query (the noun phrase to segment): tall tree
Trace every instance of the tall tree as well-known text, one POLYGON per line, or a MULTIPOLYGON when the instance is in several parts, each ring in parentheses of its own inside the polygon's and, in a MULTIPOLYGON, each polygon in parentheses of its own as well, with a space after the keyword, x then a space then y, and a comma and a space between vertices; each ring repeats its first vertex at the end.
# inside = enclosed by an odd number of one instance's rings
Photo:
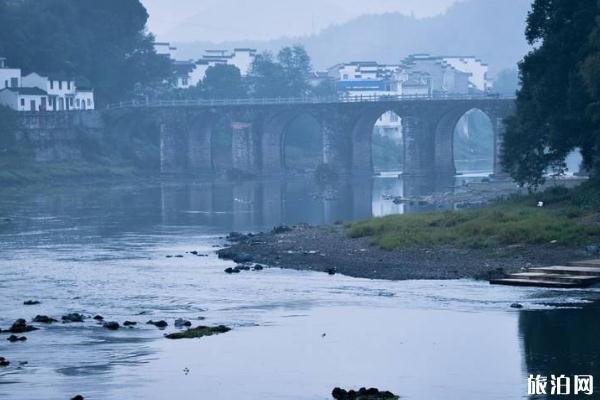
POLYGON ((590 39, 600 9, 597 1, 583 0, 535 0, 527 21, 526 38, 534 48, 519 65, 520 77, 522 86, 517 95, 517 106, 515 115, 508 119, 504 146, 503 165, 517 181, 534 185, 541 183, 548 168, 563 169, 565 156, 575 148, 581 148, 586 166, 597 166, 600 155, 594 148, 595 122, 590 118, 589 107, 593 101, 590 92, 590 84, 586 85, 581 66, 594 50, 590 39))
POLYGON ((113 101, 129 95, 138 84, 148 85, 168 78, 171 64, 167 58, 157 55, 153 48, 153 37, 146 30, 148 15, 140 0, 43 0, 0 0, 0 51, 8 58, 11 64, 22 68, 26 74, 33 71, 87 79, 95 88, 99 103, 113 101))
POLYGON ((203 95, 208 98, 217 99, 229 98, 230 99, 245 97, 246 93, 239 68, 232 65, 224 64, 219 64, 208 68, 205 77, 202 82, 203 95))

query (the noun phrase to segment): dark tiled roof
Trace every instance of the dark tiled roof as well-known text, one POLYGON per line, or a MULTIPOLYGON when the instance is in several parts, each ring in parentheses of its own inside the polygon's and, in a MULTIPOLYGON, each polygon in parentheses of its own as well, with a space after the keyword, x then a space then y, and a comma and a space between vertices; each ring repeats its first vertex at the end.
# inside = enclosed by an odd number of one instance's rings
POLYGON ((18 93, 22 95, 40 95, 44 96, 47 95, 47 92, 41 89, 34 87, 18 87, 14 88, 8 88, 4 89, 7 90, 18 93))

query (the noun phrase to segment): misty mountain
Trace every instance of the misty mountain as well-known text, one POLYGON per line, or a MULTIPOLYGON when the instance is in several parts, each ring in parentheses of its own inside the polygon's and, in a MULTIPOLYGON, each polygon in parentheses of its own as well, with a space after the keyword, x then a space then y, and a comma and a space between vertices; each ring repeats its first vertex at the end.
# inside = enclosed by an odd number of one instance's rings
POLYGON ((529 48, 524 38, 525 22, 532 0, 468 0, 454 4, 442 15, 422 19, 397 13, 361 16, 346 23, 330 27, 315 35, 299 37, 287 37, 275 40, 264 41, 256 40, 215 43, 211 42, 176 43, 179 49, 176 57, 185 59, 200 57, 204 49, 243 47, 253 47, 263 50, 275 51, 284 46, 298 43, 304 45, 312 58, 316 69, 326 68, 339 62, 361 60, 373 60, 385 63, 397 63, 408 54, 425 52, 444 55, 475 55, 489 63, 492 75, 505 68, 514 68, 529 48))

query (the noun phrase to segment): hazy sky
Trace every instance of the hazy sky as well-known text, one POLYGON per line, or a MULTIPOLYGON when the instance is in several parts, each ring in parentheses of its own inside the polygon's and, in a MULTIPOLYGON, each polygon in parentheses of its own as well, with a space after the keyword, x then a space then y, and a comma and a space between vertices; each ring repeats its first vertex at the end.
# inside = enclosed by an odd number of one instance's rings
POLYGON ((142 0, 150 15, 149 28, 160 40, 183 41, 211 41, 215 42, 246 39, 261 40, 278 38, 284 36, 299 36, 314 33, 333 24, 342 23, 360 15, 390 12, 414 13, 416 17, 426 17, 443 13, 451 4, 461 0, 142 0))

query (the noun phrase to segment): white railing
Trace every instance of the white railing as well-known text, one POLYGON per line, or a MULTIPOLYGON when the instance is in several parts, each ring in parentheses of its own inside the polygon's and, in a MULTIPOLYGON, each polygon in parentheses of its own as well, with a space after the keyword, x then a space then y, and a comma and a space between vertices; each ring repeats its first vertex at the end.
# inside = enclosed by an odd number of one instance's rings
POLYGON ((317 97, 273 98, 253 98, 231 99, 196 99, 174 100, 130 100, 108 105, 106 108, 110 110, 116 109, 137 108, 190 107, 212 107, 227 106, 280 105, 325 104, 348 103, 390 102, 424 100, 480 100, 484 99, 497 100, 505 100, 514 99, 514 97, 506 97, 495 95, 482 94, 478 95, 459 95, 455 94, 441 95, 437 94, 435 95, 382 95, 360 96, 339 96, 317 97))

